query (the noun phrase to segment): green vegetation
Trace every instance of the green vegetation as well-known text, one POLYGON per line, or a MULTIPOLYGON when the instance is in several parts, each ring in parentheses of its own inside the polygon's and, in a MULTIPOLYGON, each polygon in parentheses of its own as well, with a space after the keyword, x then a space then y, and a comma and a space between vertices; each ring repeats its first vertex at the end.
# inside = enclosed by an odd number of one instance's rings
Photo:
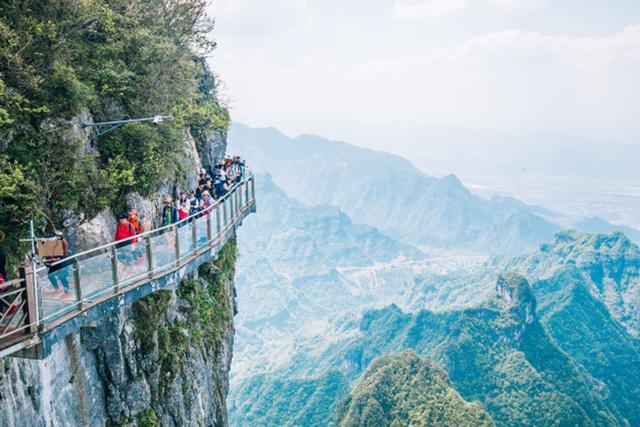
POLYGON ((159 421, 157 416, 154 410, 149 408, 139 414, 136 421, 136 425, 140 427, 153 427, 159 425, 159 421))
POLYGON ((36 395, 35 387, 33 386, 28 386, 27 389, 27 393, 34 408, 37 412, 39 409, 39 403, 37 398, 36 395))
POLYGON ((346 378, 338 372, 332 371, 316 379, 307 379, 289 381, 264 375, 260 375, 244 385, 238 394, 241 398, 242 402, 230 402, 230 425, 273 426, 326 426, 333 417, 335 405, 348 393, 349 386, 346 378), (242 406, 242 411, 235 410, 234 406, 242 406))
POLYGON ((560 349, 565 352, 593 377, 593 387, 595 391, 620 420, 625 420, 630 425, 640 425, 640 341, 630 335, 627 330, 614 320, 604 304, 592 295, 577 269, 573 266, 558 270, 551 278, 534 283, 534 290, 540 302, 539 313, 543 324, 560 349))
MULTIPOLYGON (((406 314, 396 306, 366 312, 359 325, 359 333, 335 343, 318 356, 311 358, 295 358, 290 366, 277 373, 278 377, 256 377, 245 380, 234 395, 236 406, 229 407, 237 424, 276 420, 275 424, 286 424, 299 414, 297 399, 306 398, 307 394, 292 393, 302 382, 313 384, 329 372, 344 376, 350 383, 360 382, 339 407, 336 420, 347 425, 363 425, 360 421, 374 419, 381 422, 366 425, 391 425, 397 419, 399 425, 420 425, 423 398, 420 394, 422 380, 415 373, 414 356, 405 356, 407 361, 375 362, 378 358, 410 350, 433 361, 447 373, 451 385, 464 400, 480 402, 498 426, 527 426, 534 425, 629 426, 638 424, 640 349, 639 342, 614 319, 606 305, 590 291, 590 282, 585 282, 583 269, 572 264, 530 287, 527 281, 515 274, 503 274, 497 279, 495 296, 477 308, 443 312, 421 311, 406 314), (268 414, 278 414, 279 418, 267 418, 268 414)), ((324 406, 325 413, 342 399, 338 392, 314 403, 324 406)), ((332 418, 325 419, 304 425, 329 425, 332 418)), ((590 263, 585 268, 598 269, 590 263)), ((606 263, 617 264, 608 258, 606 263)))
MULTIPOLYGON (((500 279, 501 287, 512 289, 525 298, 506 304, 500 299, 492 301, 482 308, 440 313, 424 311, 413 314, 404 314, 396 307, 370 312, 364 318, 361 328, 363 336, 352 340, 341 349, 330 349, 325 356, 335 359, 329 363, 333 366, 347 359, 350 367, 367 367, 375 357, 400 351, 408 348, 439 363, 447 372, 454 386, 465 399, 481 401, 497 425, 514 426, 539 425, 616 425, 613 414, 588 386, 590 378, 580 370, 570 358, 560 350, 535 317, 526 318, 526 305, 535 305, 519 277, 511 275, 500 279)), ((362 368, 355 368, 350 375, 356 377, 362 368)))
POLYGON ((360 382, 352 390, 349 397, 338 406, 335 424, 342 427, 361 426, 414 426, 494 426, 491 418, 479 403, 467 403, 451 385, 444 371, 431 362, 420 358, 412 351, 408 350, 398 354, 378 359, 371 366, 360 382))
POLYGON ((63 211, 71 210, 90 218, 106 206, 121 208, 123 196, 134 190, 146 195, 152 194, 164 179, 184 176, 186 166, 181 164, 180 157, 187 128, 200 145, 212 134, 226 131, 230 116, 217 97, 215 80, 200 57, 214 49, 214 43, 207 38, 213 22, 205 16, 206 0, 63 0, 52 2, 37 0, 14 1, 0 0, 0 228, 8 237, 5 249, 10 257, 10 265, 15 266, 26 250, 16 242, 26 234, 26 225, 32 212, 37 214, 38 228, 61 224, 63 211), (90 119, 87 113, 96 121, 144 117, 159 114, 172 114, 175 119, 161 125, 131 124, 89 141, 79 123, 90 119))
POLYGON ((162 373, 158 390, 152 390, 154 402, 167 393, 181 369, 183 361, 191 351, 202 351, 205 357, 214 357, 220 349, 221 344, 226 332, 227 325, 233 314, 225 286, 229 281, 233 280, 237 248, 235 240, 231 240, 222 249, 217 260, 210 265, 204 264, 200 269, 198 279, 191 277, 182 281, 176 293, 178 300, 179 320, 169 319, 169 310, 174 303, 172 293, 167 291, 156 292, 131 305, 135 329, 134 336, 144 357, 150 356, 156 358, 155 369, 162 373))

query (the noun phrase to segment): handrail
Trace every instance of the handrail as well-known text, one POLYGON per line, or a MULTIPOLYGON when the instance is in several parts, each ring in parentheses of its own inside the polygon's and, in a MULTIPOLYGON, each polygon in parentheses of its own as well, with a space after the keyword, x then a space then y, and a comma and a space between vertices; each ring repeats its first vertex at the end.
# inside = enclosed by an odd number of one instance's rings
POLYGON ((144 238, 151 235, 174 227, 189 222, 194 219, 210 213, 227 200, 236 189, 244 184, 253 180, 253 173, 249 168, 245 168, 249 173, 246 178, 240 182, 235 184, 223 197, 216 199, 212 205, 204 211, 200 211, 194 214, 190 215, 186 218, 175 223, 164 226, 133 236, 115 242, 111 242, 67 257, 52 263, 47 266, 39 267, 35 272, 39 272, 43 270, 84 256, 96 252, 115 246, 122 245, 125 243, 144 238))
POLYGON ((0 297, 11 298, 21 298, 20 305, 17 309, 23 313, 20 318, 12 316, 11 321, 18 318, 19 324, 11 325, 11 332, 7 334, 0 323, 0 350, 15 341, 28 339, 39 330, 45 331, 81 314, 84 310, 142 285, 179 269, 207 251, 226 242, 226 238, 242 218, 244 213, 255 205, 255 184, 253 175, 247 167, 245 178, 209 207, 180 221, 119 241, 103 245, 71 256, 31 272, 22 274, 22 278, 0 285, 0 297), (75 297, 67 301, 43 292, 43 287, 49 284, 57 289, 61 286, 60 281, 54 286, 55 275, 64 273, 66 283, 64 295, 75 293, 75 297), (36 290, 33 285, 33 275, 38 275, 43 283, 36 290), (34 301, 44 301, 35 310, 34 301), (138 238, 137 244, 126 244, 138 238))

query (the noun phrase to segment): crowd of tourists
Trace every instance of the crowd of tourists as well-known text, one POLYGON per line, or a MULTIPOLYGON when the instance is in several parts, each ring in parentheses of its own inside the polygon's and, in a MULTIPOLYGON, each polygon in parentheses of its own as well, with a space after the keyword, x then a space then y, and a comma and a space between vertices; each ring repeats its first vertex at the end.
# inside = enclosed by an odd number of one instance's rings
MULTIPOLYGON (((239 156, 231 157, 227 156, 215 166, 212 177, 204 168, 198 171, 197 186, 193 191, 179 193, 175 201, 171 198, 165 198, 160 220, 161 225, 165 226, 177 223, 208 209, 219 199, 225 196, 235 185, 243 180, 245 176, 245 162, 239 156)), ((142 253, 138 254, 134 244, 138 242, 136 236, 151 230, 153 222, 138 213, 136 209, 130 209, 127 213, 119 215, 114 240, 118 243, 117 247, 122 248, 130 246, 127 250, 120 251, 118 257, 119 261, 126 264, 136 259, 142 260, 142 253)), ((67 240, 57 231, 62 242, 63 248, 63 255, 59 257, 50 257, 45 259, 45 264, 50 266, 48 275, 53 291, 50 297, 61 300, 70 300, 75 299, 69 288, 69 263, 63 260, 69 256, 67 240)))
MULTIPOLYGON (((176 200, 169 197, 164 200, 161 219, 161 225, 166 226, 177 223, 208 209, 219 199, 223 197, 238 183, 244 179, 245 173, 245 162, 238 156, 233 157, 227 156, 215 166, 212 178, 204 168, 200 169, 197 180, 197 188, 188 192, 180 192, 176 200)), ((151 224, 143 217, 139 217, 136 209, 132 209, 119 217, 116 231, 115 240, 123 245, 136 242, 135 236, 150 230, 151 224)))

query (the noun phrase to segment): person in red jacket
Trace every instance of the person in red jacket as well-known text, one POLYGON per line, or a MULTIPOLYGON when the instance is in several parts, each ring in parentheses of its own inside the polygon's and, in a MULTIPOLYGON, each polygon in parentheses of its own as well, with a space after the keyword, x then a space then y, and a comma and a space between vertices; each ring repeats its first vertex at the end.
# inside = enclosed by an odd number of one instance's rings
POLYGON ((188 204, 185 202, 183 203, 182 203, 179 210, 178 211, 178 217, 179 221, 182 221, 188 218, 189 214, 189 208, 188 204))
MULTIPOLYGON (((134 225, 129 222, 127 215, 121 215, 119 218, 119 222, 117 228, 116 227, 115 241, 119 242, 137 235, 134 225)), ((128 245, 132 243, 136 243, 137 239, 132 239, 121 243, 117 247, 123 247, 128 245)))

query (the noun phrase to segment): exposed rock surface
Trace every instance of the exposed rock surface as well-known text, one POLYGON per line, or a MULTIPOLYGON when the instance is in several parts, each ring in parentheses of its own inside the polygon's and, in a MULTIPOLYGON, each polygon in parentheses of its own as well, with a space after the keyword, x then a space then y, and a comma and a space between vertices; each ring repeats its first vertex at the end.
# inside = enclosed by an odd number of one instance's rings
POLYGON ((0 361, 0 426, 151 425, 155 422, 168 426, 181 425, 225 426, 227 422, 226 399, 234 335, 233 314, 235 310, 234 288, 235 242, 230 242, 216 262, 203 266, 198 276, 184 279, 177 291, 156 293, 130 306, 122 306, 119 311, 110 313, 93 328, 84 329, 81 335, 70 336, 55 346, 53 354, 44 361, 34 361, 6 358, 0 361), (205 317, 204 303, 213 304, 214 313, 205 317))

